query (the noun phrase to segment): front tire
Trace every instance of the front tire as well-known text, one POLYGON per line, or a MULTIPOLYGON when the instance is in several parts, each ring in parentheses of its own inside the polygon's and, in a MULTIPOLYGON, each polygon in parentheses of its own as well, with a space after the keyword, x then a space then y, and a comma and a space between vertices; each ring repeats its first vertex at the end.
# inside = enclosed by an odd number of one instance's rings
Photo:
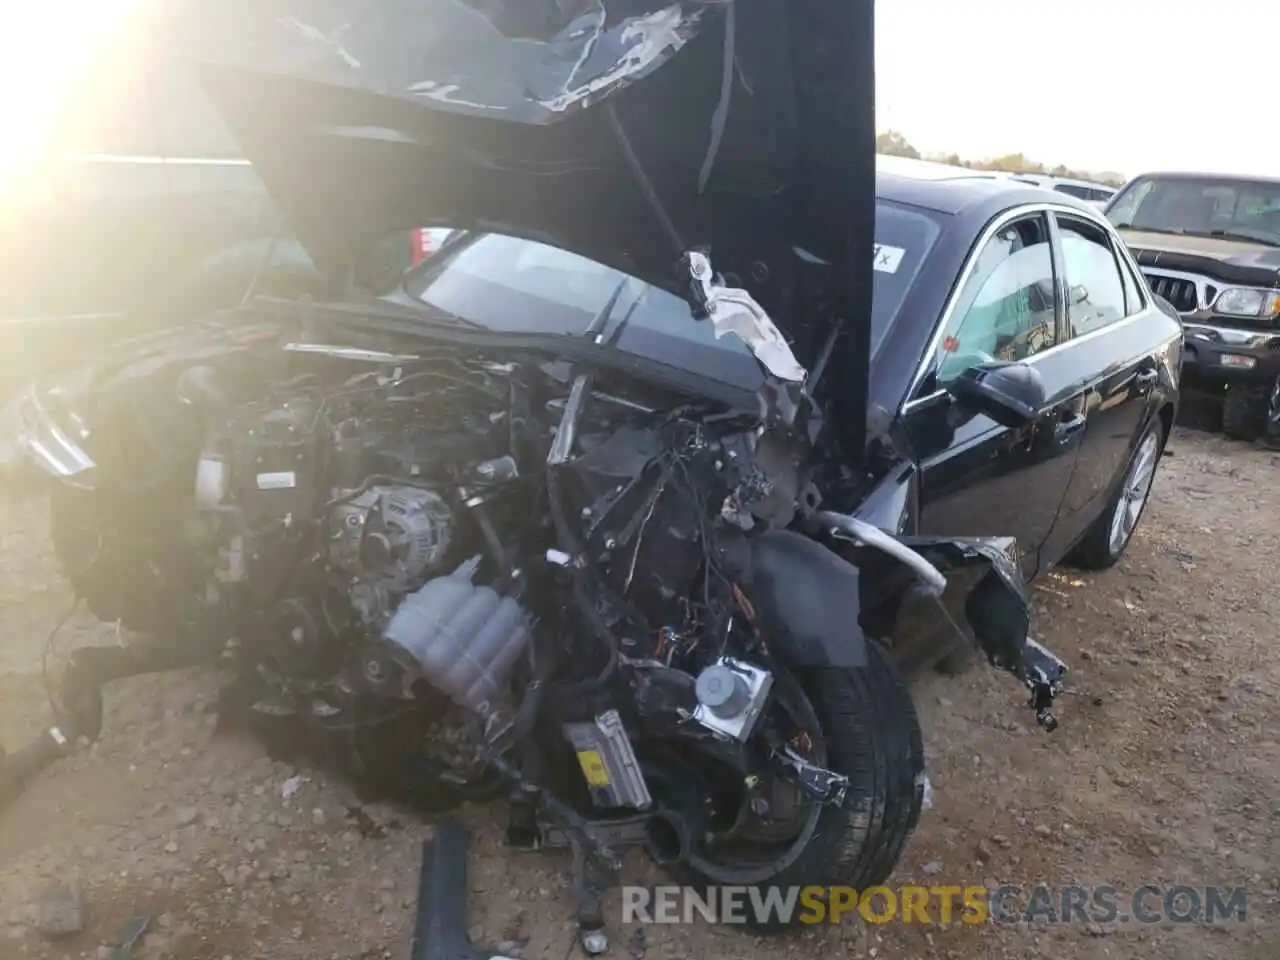
POLYGON ((1085 570, 1103 570, 1114 566, 1124 555, 1149 501, 1157 465, 1163 452, 1165 437, 1162 423, 1156 418, 1143 432, 1131 456, 1121 483, 1107 507, 1091 526, 1083 539, 1066 559, 1070 565, 1085 570))
MULTIPOLYGON (((826 745, 826 767, 849 778, 849 788, 842 804, 822 806, 808 843, 786 866, 765 881, 755 884, 767 893, 768 888, 845 885, 861 891, 884 883, 897 865, 916 826, 922 806, 924 785, 924 755, 920 724, 906 682, 882 645, 868 642, 868 664, 860 668, 814 668, 795 674, 817 717, 826 745)), ((703 866, 695 859, 691 866, 701 882, 726 883, 723 872, 703 866)), ((777 918, 751 918, 753 927, 778 930, 782 925, 777 918)))

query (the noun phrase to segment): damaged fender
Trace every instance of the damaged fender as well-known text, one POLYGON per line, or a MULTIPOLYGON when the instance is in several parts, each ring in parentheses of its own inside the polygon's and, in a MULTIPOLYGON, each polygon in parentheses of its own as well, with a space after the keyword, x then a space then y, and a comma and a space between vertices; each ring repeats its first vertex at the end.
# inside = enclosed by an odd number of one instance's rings
MULTIPOLYGON (((1023 586, 1016 557, 1016 543, 1012 538, 992 537, 970 538, 915 536, 892 536, 865 521, 839 514, 820 513, 814 518, 824 526, 833 540, 850 544, 848 565, 877 573, 876 582, 870 592, 882 601, 922 593, 932 599, 941 615, 964 639, 981 649, 992 666, 1005 670, 1021 680, 1031 692, 1030 706, 1035 710, 1039 724, 1052 731, 1058 723, 1049 710, 1067 671, 1066 664, 1030 637, 1029 600, 1023 586), (866 554, 870 549, 899 561, 886 567, 882 559, 866 554)), ((894 620, 902 606, 893 604, 894 620)))
POLYGON ((848 543, 853 549, 835 549, 794 531, 773 530, 752 538, 744 580, 775 655, 790 667, 858 667, 867 662, 863 599, 876 590, 924 594, 967 641, 976 642, 993 665, 1016 672, 1022 663, 1029 625, 1028 599, 1019 581, 1012 538, 893 537, 862 521, 832 513, 818 513, 815 518, 837 544, 848 543))
POLYGON ((752 538, 748 579, 749 591, 772 652, 782 662, 792 668, 823 666, 842 668, 866 666, 867 661, 866 638, 860 627, 860 572, 857 567, 808 537, 788 530, 773 530, 752 538))

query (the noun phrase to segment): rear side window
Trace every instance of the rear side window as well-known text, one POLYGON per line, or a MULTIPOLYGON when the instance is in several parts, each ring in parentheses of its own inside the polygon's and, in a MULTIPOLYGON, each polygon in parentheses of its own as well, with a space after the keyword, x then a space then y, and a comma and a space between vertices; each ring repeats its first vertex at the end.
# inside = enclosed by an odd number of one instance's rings
POLYGON ((1106 232, 1094 225, 1081 220, 1058 217, 1065 284, 1068 292, 1067 303, 1068 336, 1079 337, 1103 328, 1127 316, 1131 311, 1126 293, 1126 282, 1106 232))

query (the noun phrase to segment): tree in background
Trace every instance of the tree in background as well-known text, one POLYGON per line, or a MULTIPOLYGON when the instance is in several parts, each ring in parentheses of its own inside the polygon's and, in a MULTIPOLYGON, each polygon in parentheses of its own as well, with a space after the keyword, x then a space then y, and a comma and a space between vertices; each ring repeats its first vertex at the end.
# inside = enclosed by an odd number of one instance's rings
POLYGON ((914 159, 921 159, 921 154, 906 139, 902 134, 893 130, 889 130, 877 135, 876 141, 877 147, 877 153, 914 159))
POLYGON ((975 160, 965 159, 954 153, 932 155, 926 158, 900 132, 891 129, 877 135, 877 152, 881 154, 917 159, 926 159, 945 164, 979 170, 1037 174, 1109 184, 1115 186, 1122 186, 1127 180, 1122 174, 1112 171, 1097 173, 1089 171, 1073 169, 1061 164, 1050 167, 1021 153, 1010 154, 993 158, 975 160))

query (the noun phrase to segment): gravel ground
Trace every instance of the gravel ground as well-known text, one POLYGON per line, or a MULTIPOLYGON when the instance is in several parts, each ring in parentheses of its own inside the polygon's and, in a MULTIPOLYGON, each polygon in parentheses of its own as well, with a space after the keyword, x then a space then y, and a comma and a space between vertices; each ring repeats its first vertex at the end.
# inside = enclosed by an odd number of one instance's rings
MULTIPOLYGON (((613 927, 612 956, 761 958, 783 954, 967 960, 1048 956, 1068 960, 1109 957, 1280 958, 1280 707, 1280 669, 1273 654, 1280 603, 1273 579, 1280 556, 1280 493, 1272 483, 1280 456, 1181 429, 1161 469, 1151 507, 1125 562, 1103 575, 1054 574, 1036 587, 1037 629, 1072 665, 1078 696, 1062 698, 1058 732, 1039 731, 1012 680, 977 665, 955 679, 931 675, 917 682, 935 798, 893 880, 933 884, 1172 884, 1248 886, 1247 922, 1156 926, 844 924, 766 940, 727 926, 613 927)), ((0 958, 110 957, 103 945, 134 914, 155 918, 136 956, 185 960, 408 958, 420 842, 431 825, 389 807, 361 804, 341 781, 270 761, 255 742, 212 735, 213 675, 193 672, 119 683, 109 692, 106 734, 98 746, 50 771, 0 818, 0 958), (68 939, 51 939, 38 924, 85 928, 68 939), (307 778, 287 800, 282 787, 294 775, 307 778), (61 908, 51 898, 62 887, 73 895, 61 908)), ((503 810, 486 806, 460 812, 473 834, 471 905, 474 938, 525 958, 565 957, 574 944, 565 860, 556 853, 514 854, 502 849, 503 810)), ((5 640, 0 647, 0 743, 21 744, 44 720, 39 651, 69 600, 47 552, 43 503, 1 507, 5 640)), ((60 648, 111 633, 99 625, 75 621, 60 636, 60 648)), ((625 868, 634 883, 657 877, 637 856, 625 868)))

